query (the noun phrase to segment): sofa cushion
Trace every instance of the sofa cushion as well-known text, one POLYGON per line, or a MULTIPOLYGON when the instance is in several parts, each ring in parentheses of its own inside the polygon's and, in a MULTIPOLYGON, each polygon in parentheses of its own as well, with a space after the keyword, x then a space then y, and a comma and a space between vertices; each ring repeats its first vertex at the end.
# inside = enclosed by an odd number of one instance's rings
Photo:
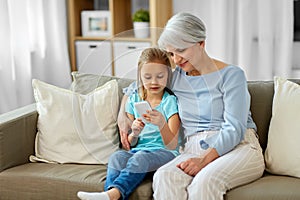
MULTIPOLYGON (((0 175, 0 183, 6 183, 1 185, 0 190, 0 199, 21 199, 40 200, 44 199, 51 200, 57 200, 78 199, 76 195, 78 191, 88 191, 92 192, 99 191, 103 191, 106 175, 106 165, 96 165, 62 164, 39 163, 30 163, 11 168, 1 172, 0 175)), ((141 184, 131 195, 129 199, 133 200, 137 199, 142 200, 152 200, 152 176, 147 176, 141 184)))
MULTIPOLYGON (((251 106, 250 108, 252 113, 252 117, 257 126, 257 133, 259 136, 259 141, 263 150, 265 151, 267 145, 269 126, 272 114, 272 104, 274 92, 274 81, 248 81, 248 89, 251 96, 251 106)), ((300 79, 291 79, 289 80, 298 84, 300 83, 300 79)))
POLYGON ((238 200, 284 200, 282 199, 296 200, 300 199, 300 194, 299 190, 300 186, 300 179, 295 178, 286 176, 279 176, 266 174, 266 175, 259 179, 251 183, 233 189, 227 192, 224 200, 229 200, 233 199, 238 200))
POLYGON ((273 89, 274 86, 273 81, 249 81, 248 84, 248 89, 251 96, 251 105, 250 109, 252 114, 252 117, 257 127, 257 133, 259 136, 259 141, 261 146, 264 151, 268 143, 267 142, 268 132, 270 119, 271 119, 272 104, 273 94, 274 94, 273 89))
POLYGON ((83 95, 42 82, 43 81, 33 80, 34 95, 36 102, 38 114, 38 122, 37 126, 38 130, 35 147, 36 153, 36 157, 31 157, 31 161, 55 162, 62 163, 106 164, 110 155, 119 148, 119 140, 117 132, 117 115, 119 106, 118 87, 116 80, 110 81, 90 93, 83 95))
POLYGON ((299 121, 300 117, 300 86, 297 84, 287 80, 275 76, 274 81, 274 89, 275 91, 273 100, 272 113, 268 137, 268 143, 267 148, 265 153, 266 169, 268 171, 275 174, 295 176, 300 178, 300 156, 299 158, 300 147, 299 143, 300 139, 300 125, 299 121))
POLYGON ((5 199, 13 199, 10 195, 15 195, 14 199, 62 199, 60 196, 65 197, 69 197, 64 199, 77 199, 76 194, 80 189, 98 191, 103 190, 106 173, 106 169, 105 165, 89 165, 69 164, 59 165, 61 164, 38 163, 30 163, 22 165, 3 171, 0 175, 0 180, 4 182, 1 194, 1 197, 5 199), (17 193, 11 192, 15 190, 18 191, 17 193))

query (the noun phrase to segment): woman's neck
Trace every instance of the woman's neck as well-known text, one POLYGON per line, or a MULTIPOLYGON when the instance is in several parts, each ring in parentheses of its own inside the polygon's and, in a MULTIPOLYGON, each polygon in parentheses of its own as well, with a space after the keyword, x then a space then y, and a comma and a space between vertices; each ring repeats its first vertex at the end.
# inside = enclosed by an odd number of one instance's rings
POLYGON ((203 64, 202 62, 201 66, 195 67, 195 69, 189 72, 188 73, 189 76, 197 76, 205 74, 208 74, 219 70, 227 66, 227 64, 218 60, 210 58, 209 56, 206 56, 204 60, 203 58, 203 64))

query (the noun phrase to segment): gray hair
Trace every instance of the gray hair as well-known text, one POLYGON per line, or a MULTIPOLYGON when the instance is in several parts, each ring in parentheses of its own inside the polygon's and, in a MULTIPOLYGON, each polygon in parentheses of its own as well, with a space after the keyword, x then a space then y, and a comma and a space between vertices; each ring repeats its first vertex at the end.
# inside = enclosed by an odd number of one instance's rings
POLYGON ((158 46, 164 49, 165 49, 167 45, 169 45, 177 49, 184 49, 189 47, 198 42, 204 41, 206 38, 206 31, 205 24, 197 17, 191 14, 184 12, 180 12, 169 19, 158 41, 158 46))

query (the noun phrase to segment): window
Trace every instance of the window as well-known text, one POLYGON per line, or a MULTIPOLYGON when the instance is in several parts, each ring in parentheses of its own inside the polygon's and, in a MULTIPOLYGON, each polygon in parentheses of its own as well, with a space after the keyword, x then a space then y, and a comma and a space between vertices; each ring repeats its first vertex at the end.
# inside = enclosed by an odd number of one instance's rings
POLYGON ((294 0, 294 41, 300 41, 300 0, 294 0))

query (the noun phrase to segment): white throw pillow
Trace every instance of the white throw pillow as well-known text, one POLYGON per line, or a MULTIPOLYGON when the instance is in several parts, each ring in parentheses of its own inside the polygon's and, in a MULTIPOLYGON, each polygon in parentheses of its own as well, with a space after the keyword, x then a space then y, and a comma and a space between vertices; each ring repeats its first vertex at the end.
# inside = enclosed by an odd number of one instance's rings
POLYGON ((107 164, 110 155, 119 148, 119 142, 117 126, 117 117, 119 106, 118 83, 114 80, 110 81, 102 86, 97 88, 93 91, 85 95, 77 93, 48 84, 38 80, 32 81, 38 114, 38 122, 37 126, 38 130, 36 137, 35 151, 36 155, 30 157, 31 161, 53 162, 60 163, 74 163, 97 164, 107 164))
POLYGON ((268 142, 265 154, 266 168, 270 173, 284 175, 294 176, 300 178, 300 144, 299 146, 300 138, 300 86, 297 84, 287 80, 275 76, 274 81, 274 92, 272 112, 272 116, 269 129, 268 138, 268 142))

